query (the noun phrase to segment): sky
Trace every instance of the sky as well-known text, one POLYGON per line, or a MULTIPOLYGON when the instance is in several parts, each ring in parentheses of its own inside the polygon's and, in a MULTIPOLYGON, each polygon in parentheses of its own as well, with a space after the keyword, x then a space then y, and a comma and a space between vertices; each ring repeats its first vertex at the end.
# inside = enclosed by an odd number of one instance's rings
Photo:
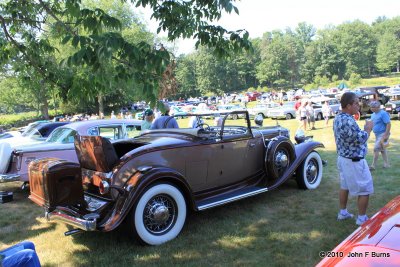
MULTIPOLYGON (((400 15, 400 0, 335 0, 331 1, 321 0, 244 0, 236 2, 235 6, 239 8, 239 16, 235 13, 227 14, 223 14, 221 19, 214 23, 222 26, 229 30, 246 29, 249 33, 251 38, 261 37, 266 32, 278 29, 283 30, 287 28, 295 29, 300 22, 305 22, 312 25, 318 29, 322 29, 329 25, 338 25, 348 21, 353 21, 358 19, 369 24, 376 20, 380 16, 385 16, 389 19, 400 15)), ((190 39, 176 41, 177 54, 186 54, 194 51, 194 47, 195 41, 190 39)), ((149 26, 149 30, 155 33, 157 28, 157 22, 149 20, 151 14, 148 9, 143 11, 143 17, 149 26)), ((159 36, 164 36, 161 32, 159 36)))

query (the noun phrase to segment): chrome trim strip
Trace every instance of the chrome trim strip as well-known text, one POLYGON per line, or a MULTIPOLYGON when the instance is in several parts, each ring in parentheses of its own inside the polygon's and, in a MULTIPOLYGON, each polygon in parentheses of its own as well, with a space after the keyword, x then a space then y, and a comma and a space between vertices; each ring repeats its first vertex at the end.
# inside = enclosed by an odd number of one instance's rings
POLYGON ((96 220, 87 220, 68 215, 56 209, 57 210, 55 210, 51 212, 46 212, 45 216, 48 221, 60 221, 72 226, 76 227, 85 231, 92 231, 96 230, 96 224, 97 224, 96 220))
POLYGON ((260 194, 268 191, 269 189, 267 188, 263 188, 265 189, 261 189, 247 193, 233 197, 218 201, 209 204, 203 205, 198 207, 198 210, 203 210, 226 204, 234 201, 246 198, 252 196, 260 194))
POLYGON ((19 181, 20 179, 20 175, 16 174, 11 174, 7 175, 3 174, 0 174, 0 183, 4 183, 8 182, 19 181))

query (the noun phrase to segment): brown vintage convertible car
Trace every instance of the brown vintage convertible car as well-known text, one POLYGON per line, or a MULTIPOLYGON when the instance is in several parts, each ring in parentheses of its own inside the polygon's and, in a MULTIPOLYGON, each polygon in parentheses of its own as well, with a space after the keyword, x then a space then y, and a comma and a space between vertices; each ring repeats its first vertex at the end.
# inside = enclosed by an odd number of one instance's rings
POLYGON ((301 189, 316 189, 322 180, 323 162, 315 149, 323 147, 322 143, 311 141, 294 144, 290 141, 288 130, 279 126, 259 127, 252 127, 247 111, 232 111, 223 116, 222 127, 210 126, 200 121, 197 129, 169 129, 149 130, 134 138, 116 141, 112 143, 106 138, 99 136, 77 136, 74 142, 80 164, 54 158, 43 158, 30 163, 30 200, 45 208, 47 219, 61 221, 75 227, 64 234, 68 235, 84 231, 110 231, 125 223, 129 232, 145 244, 158 245, 177 237, 184 225, 188 210, 200 211, 272 190, 291 178, 295 178, 301 189), (228 120, 235 114, 244 119, 228 120))

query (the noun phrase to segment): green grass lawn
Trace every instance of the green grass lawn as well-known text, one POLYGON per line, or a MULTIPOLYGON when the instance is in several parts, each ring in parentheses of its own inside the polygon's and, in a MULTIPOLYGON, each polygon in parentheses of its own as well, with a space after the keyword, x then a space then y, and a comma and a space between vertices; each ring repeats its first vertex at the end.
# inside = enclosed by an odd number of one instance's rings
MULTIPOLYGON (((325 149, 319 149, 321 157, 329 162, 324 171, 322 182, 318 189, 311 191, 298 190, 294 180, 289 181, 277 190, 209 210, 189 214, 184 229, 177 238, 166 244, 155 247, 142 246, 131 240, 120 230, 111 233, 89 232, 67 237, 62 234, 69 229, 65 224, 45 222, 43 210, 27 199, 28 192, 19 190, 20 183, 0 184, 0 190, 10 190, 14 192, 14 202, 0 204, 0 250, 23 240, 30 240, 35 243, 39 257, 43 266, 216 266, 312 266, 319 262, 319 251, 329 251, 357 228, 354 220, 339 222, 335 220, 338 210, 338 190, 339 186, 336 167, 336 153, 332 128, 324 128, 322 120, 316 123, 317 130, 306 132, 325 145, 325 149)), ((378 168, 373 173, 375 188, 375 193, 370 199, 368 215, 372 216, 380 208, 399 193, 400 181, 397 174, 400 164, 398 149, 399 145, 399 121, 393 121, 391 145, 389 151, 392 168, 382 169, 382 158, 378 163, 378 168)), ((278 120, 281 125, 290 129, 292 138, 298 125, 296 120, 278 120)), ((348 211, 356 213, 356 198, 350 197, 348 211)), ((263 125, 272 125, 277 121, 266 119, 263 125)), ((368 145, 372 152, 373 135, 368 145)), ((187 120, 179 120, 181 125, 187 125, 187 120)), ((367 158, 371 162, 371 152, 367 158)))

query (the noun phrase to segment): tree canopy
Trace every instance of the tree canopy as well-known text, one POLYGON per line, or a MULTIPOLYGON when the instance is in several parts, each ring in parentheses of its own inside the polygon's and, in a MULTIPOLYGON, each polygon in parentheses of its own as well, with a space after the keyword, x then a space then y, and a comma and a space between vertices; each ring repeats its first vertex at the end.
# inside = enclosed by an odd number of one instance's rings
MULTIPOLYGON (((167 69, 171 64, 171 55, 162 45, 151 43, 147 40, 133 40, 127 31, 133 23, 131 14, 124 12, 126 6, 111 10, 114 5, 106 5, 107 1, 93 0, 88 1, 74 0, 36 0, 18 1, 11 0, 0 2, 0 26, 2 30, 0 38, 1 61, 3 66, 8 66, 9 70, 19 74, 24 72, 27 79, 39 78, 39 88, 59 88, 59 94, 66 97, 79 87, 78 93, 86 97, 107 95, 111 84, 129 84, 145 100, 155 103, 160 95, 166 95, 161 85, 169 83, 163 80, 172 78, 165 74, 172 73, 167 69), (67 46, 70 53, 58 53, 67 46)), ((168 40, 179 38, 197 38, 197 46, 208 46, 216 56, 225 56, 231 52, 252 48, 246 30, 229 31, 211 22, 220 18, 222 12, 239 12, 230 0, 196 0, 182 1, 132 0, 129 6, 130 10, 137 6, 150 7, 153 11, 152 17, 159 22, 158 31, 163 30, 168 33, 168 40)), ((122 5, 127 1, 121 0, 122 5)))

